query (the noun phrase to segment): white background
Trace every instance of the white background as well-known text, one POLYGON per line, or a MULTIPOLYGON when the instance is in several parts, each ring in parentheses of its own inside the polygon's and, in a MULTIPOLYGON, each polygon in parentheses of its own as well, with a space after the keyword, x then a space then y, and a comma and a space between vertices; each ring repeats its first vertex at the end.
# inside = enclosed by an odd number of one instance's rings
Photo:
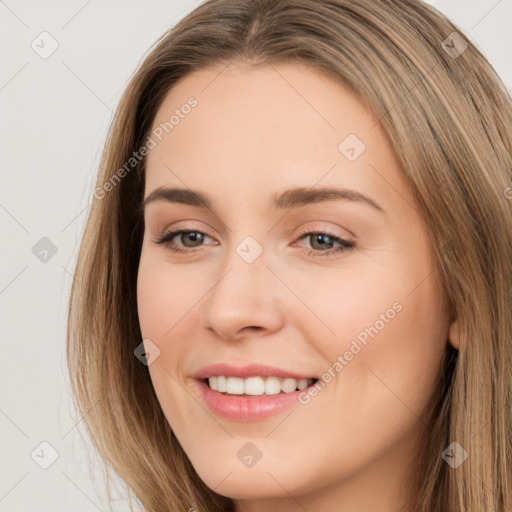
MULTIPOLYGON (((103 499, 103 481, 94 452, 87 452, 87 437, 71 405, 65 362, 65 335, 68 297, 79 243, 95 183, 96 172, 107 130, 123 89, 143 56, 160 35, 200 3, 181 0, 121 1, 76 0, 65 2, 0 0, 0 31, 1 63, 0 86, 0 151, 1 161, 0 214, 2 244, 0 274, 1 339, 0 402, 1 461, 0 474, 0 510, 4 512, 87 511, 108 510, 103 499), (45 440, 58 452, 58 457, 48 469, 40 468, 30 455, 45 440), (58 42, 58 49, 44 60, 30 46, 44 30, 58 42), (43 237, 50 238, 58 252, 44 264, 33 254, 32 248, 43 237)), ((512 0, 446 0, 430 2, 454 21, 461 31, 482 50, 508 86, 512 89, 512 0)), ((44 447, 36 450, 38 460, 48 459, 51 450, 44 447)), ((114 510, 128 510, 121 499, 114 510)))

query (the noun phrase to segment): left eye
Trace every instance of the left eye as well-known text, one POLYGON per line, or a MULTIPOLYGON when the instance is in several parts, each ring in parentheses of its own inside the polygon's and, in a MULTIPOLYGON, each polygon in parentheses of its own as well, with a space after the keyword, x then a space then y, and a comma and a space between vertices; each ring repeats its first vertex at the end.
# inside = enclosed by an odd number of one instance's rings
MULTIPOLYGON (((308 255, 321 256, 325 256, 350 250, 355 247, 355 243, 333 235, 328 233, 320 232, 305 232, 297 240, 308 238, 312 241, 311 245, 312 249, 304 248, 308 255), (333 244, 338 244, 338 247, 333 248, 333 244)), ((155 243, 165 245, 173 252, 178 253, 188 253, 192 250, 201 246, 205 239, 210 237, 205 233, 199 230, 177 230, 166 233, 156 240, 154 240, 155 243), (176 245, 171 242, 176 238, 181 239, 181 245, 176 245)))
POLYGON ((201 242, 203 241, 205 237, 209 238, 207 234, 201 231, 197 230, 179 230, 175 231, 172 231, 164 234, 161 238, 156 241, 157 244, 164 244, 168 245, 171 250, 179 252, 187 252, 177 248, 170 243, 173 239, 179 236, 180 237, 184 247, 192 248, 199 247, 201 242), (191 245, 185 245, 189 242, 191 242, 191 245))
POLYGON ((303 233, 299 238, 299 240, 306 238, 309 238, 312 249, 305 249, 308 255, 319 256, 327 256, 351 250, 355 247, 355 243, 328 233, 320 232, 312 232, 303 233), (338 247, 332 248, 334 243, 338 244, 338 247))

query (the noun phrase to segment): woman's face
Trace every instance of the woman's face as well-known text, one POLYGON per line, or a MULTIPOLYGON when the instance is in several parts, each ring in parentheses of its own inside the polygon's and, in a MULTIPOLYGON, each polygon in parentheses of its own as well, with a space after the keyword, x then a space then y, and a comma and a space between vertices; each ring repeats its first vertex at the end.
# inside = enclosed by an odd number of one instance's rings
POLYGON ((378 119, 342 84, 307 67, 290 63, 258 68, 232 63, 228 68, 218 67, 191 73, 170 91, 158 112, 153 125, 155 146, 149 151, 144 198, 148 198, 158 189, 181 189, 154 196, 145 206, 145 229, 137 286, 140 326, 150 358, 149 371, 159 402, 174 432, 201 479, 219 494, 242 499, 278 498, 293 504, 330 504, 340 492, 338 511, 351 504, 394 503, 408 474, 406 464, 413 460, 445 351, 449 326, 425 226, 378 119), (168 237, 166 243, 156 243, 166 232, 188 231, 168 237), (212 385, 221 387, 212 391, 204 380, 212 375, 212 385), (195 200, 194 193, 206 197, 210 204, 195 200), (340 193, 320 194, 325 189, 339 189, 340 193), (206 368, 219 363, 227 367, 206 368))

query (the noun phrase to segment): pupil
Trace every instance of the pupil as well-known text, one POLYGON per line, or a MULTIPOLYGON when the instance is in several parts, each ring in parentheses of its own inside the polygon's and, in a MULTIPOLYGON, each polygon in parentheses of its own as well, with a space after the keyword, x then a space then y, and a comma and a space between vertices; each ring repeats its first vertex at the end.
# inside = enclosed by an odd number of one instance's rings
POLYGON ((192 243, 195 242, 200 241, 202 236, 202 234, 197 232, 190 232, 186 234, 189 239, 191 239, 192 243))
POLYGON ((321 240, 320 244, 320 248, 324 247, 324 249, 326 245, 332 245, 332 242, 329 242, 329 239, 332 238, 328 235, 320 234, 314 236, 314 240, 321 240), (324 240, 328 239, 327 240, 327 241, 324 240))

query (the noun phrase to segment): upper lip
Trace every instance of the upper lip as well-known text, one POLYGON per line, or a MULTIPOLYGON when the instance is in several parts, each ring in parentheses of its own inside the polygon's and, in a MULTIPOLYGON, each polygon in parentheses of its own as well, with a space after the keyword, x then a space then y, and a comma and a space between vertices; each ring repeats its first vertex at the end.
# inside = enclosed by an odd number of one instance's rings
POLYGON ((202 368, 193 375, 194 378, 202 380, 211 376, 231 376, 245 378, 255 376, 272 376, 284 378, 305 379, 311 378, 316 379, 317 377, 309 375, 304 375, 297 373, 274 367, 252 363, 244 366, 234 366, 227 363, 215 363, 202 368))

